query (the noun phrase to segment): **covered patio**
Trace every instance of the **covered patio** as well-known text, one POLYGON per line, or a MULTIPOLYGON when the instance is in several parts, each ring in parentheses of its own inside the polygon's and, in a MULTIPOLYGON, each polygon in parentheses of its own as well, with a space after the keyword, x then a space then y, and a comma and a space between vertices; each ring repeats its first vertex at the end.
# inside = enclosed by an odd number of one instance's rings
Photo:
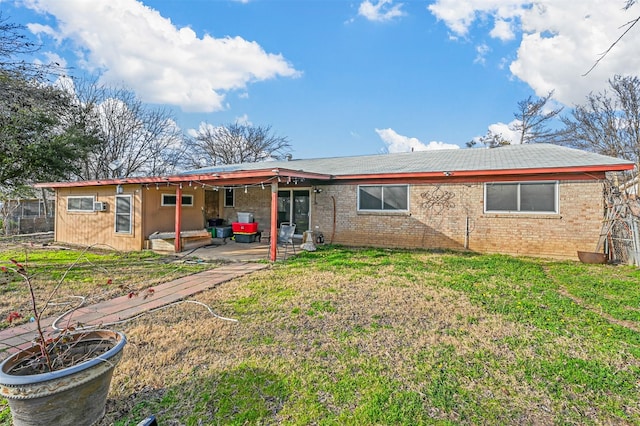
MULTIPOLYGON (((270 254, 270 242, 237 243, 229 238, 226 243, 220 244, 212 244, 176 253, 179 256, 186 258, 193 257, 206 261, 219 260, 231 262, 257 262, 270 260, 280 261, 291 257, 295 254, 289 245, 285 258, 285 250, 282 246, 277 248, 275 259, 271 259, 270 254)), ((300 247, 300 241, 294 241, 296 254, 303 250, 300 247)))
MULTIPOLYGON (((270 191, 270 208, 269 221, 260 228, 264 235, 278 236, 278 194, 280 189, 287 189, 300 182, 310 183, 329 181, 332 175, 275 167, 250 170, 239 170, 227 169, 223 166, 211 172, 201 172, 161 177, 131 177, 91 181, 50 183, 36 185, 58 190, 63 188, 102 187, 115 187, 117 195, 137 186, 145 192, 151 188, 160 189, 164 192, 170 191, 175 204, 172 231, 166 229, 162 231, 166 238, 173 247, 171 251, 177 254, 191 253, 197 250, 199 256, 233 260, 263 259, 275 261, 282 257, 277 247, 277 238, 269 238, 261 242, 242 244, 227 239, 225 244, 211 244, 203 243, 201 248, 191 246, 185 242, 190 238, 188 233, 193 231, 193 223, 190 228, 184 221, 183 190, 192 192, 197 188, 202 191, 207 190, 231 189, 240 190, 246 193, 248 188, 258 188, 270 191)), ((148 238, 155 232, 151 230, 144 238, 148 238)), ((172 247, 164 247, 165 252, 172 247)), ((152 217, 154 212, 148 212, 152 217)), ((203 236, 197 235, 198 240, 203 236)))

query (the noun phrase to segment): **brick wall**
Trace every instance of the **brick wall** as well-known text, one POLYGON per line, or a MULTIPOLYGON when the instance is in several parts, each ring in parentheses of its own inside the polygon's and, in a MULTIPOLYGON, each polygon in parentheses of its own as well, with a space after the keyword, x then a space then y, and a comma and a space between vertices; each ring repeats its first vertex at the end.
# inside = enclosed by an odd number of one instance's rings
POLYGON ((564 181, 559 183, 559 214, 484 214, 484 187, 483 183, 440 185, 410 185, 410 210, 404 213, 357 213, 357 185, 351 185, 323 187, 323 192, 317 195, 316 204, 312 206, 312 226, 323 233, 327 242, 355 246, 368 246, 418 248, 439 248, 468 249, 480 252, 494 252, 560 258, 577 258, 577 250, 594 251, 597 244, 602 221, 602 184, 597 181, 564 181))
MULTIPOLYGON (((561 181, 559 185, 559 214, 484 214, 484 183, 456 184, 426 184, 410 185, 410 212, 395 213, 357 212, 357 185, 336 185, 322 186, 322 193, 310 193, 311 213, 310 229, 322 232, 327 242, 352 246, 371 246, 397 248, 433 248, 468 249, 480 252, 577 259, 577 250, 594 251, 598 242, 603 212, 602 183, 598 181, 561 181)), ((268 230, 270 222, 271 189, 266 185, 264 190, 259 187, 235 190, 235 207, 220 207, 221 216, 228 224, 237 221, 237 212, 252 212, 261 230, 268 230)))
POLYGON ((221 218, 228 224, 238 221, 237 212, 250 212, 254 214, 254 221, 259 223, 259 230, 269 229, 270 224, 271 200, 271 186, 266 184, 264 190, 260 187, 248 187, 246 194, 243 188, 235 189, 235 203, 234 207, 223 207, 224 202, 222 192, 220 196, 220 204, 221 218))

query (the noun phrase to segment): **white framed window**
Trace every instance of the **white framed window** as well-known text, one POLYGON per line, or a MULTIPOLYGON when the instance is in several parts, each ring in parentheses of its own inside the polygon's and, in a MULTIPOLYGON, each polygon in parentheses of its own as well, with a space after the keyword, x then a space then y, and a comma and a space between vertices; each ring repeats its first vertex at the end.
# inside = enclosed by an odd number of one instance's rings
POLYGON ((93 212, 94 208, 95 196, 67 196, 67 211, 72 212, 93 212))
POLYGON ((409 185, 358 185, 358 211, 371 211, 400 212, 408 211, 409 201, 409 185))
POLYGON ((235 205, 235 190, 232 188, 226 188, 225 191, 224 203, 224 207, 234 207, 235 205))
MULTIPOLYGON (((162 194, 161 205, 164 206, 176 206, 176 194, 162 194)), ((193 194, 186 194, 181 197, 182 202, 182 206, 193 206, 194 202, 193 194)))
POLYGON ((539 182, 529 182, 485 183, 485 202, 484 209, 486 213, 532 213, 555 214, 559 213, 558 181, 543 181, 539 182))
POLYGON ((132 231, 132 195, 116 195, 115 200, 115 233, 121 233, 130 234, 132 231))

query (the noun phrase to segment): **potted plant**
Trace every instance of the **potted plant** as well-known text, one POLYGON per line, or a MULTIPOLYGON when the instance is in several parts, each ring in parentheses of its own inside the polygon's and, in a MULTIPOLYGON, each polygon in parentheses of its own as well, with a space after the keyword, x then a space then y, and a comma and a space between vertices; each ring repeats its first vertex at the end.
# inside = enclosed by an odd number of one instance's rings
POLYGON ((101 419, 105 412, 106 401, 113 371, 122 356, 122 351, 126 341, 124 334, 115 331, 79 329, 68 326, 52 336, 44 331, 41 322, 49 301, 65 279, 64 274, 45 303, 39 307, 34 290, 33 277, 29 273, 26 266, 12 259, 11 266, 0 266, 3 274, 15 274, 27 285, 30 297, 29 303, 36 329, 36 335, 33 345, 10 356, 0 364, 0 396, 7 399, 15 426, 30 425, 92 425, 101 419))

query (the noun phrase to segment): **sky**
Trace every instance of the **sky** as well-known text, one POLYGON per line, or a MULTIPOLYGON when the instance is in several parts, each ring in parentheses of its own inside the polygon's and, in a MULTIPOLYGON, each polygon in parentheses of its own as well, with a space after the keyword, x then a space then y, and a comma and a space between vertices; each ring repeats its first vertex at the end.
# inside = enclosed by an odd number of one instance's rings
POLYGON ((457 149, 491 129, 508 139, 517 103, 531 96, 544 96, 554 90, 555 107, 584 104, 588 94, 603 91, 614 74, 640 76, 640 28, 633 28, 592 71, 584 75, 607 48, 625 31, 625 24, 640 15, 640 3, 624 11, 626 0, 545 0, 534 2, 512 0, 123 0, 0 0, 3 19, 26 26, 27 32, 43 44, 36 60, 61 62, 75 77, 92 76, 108 86, 129 88, 146 104, 171 108, 180 129, 190 135, 202 126, 241 122, 257 126, 270 126, 275 135, 288 137, 295 158, 333 157, 433 149, 457 149))

